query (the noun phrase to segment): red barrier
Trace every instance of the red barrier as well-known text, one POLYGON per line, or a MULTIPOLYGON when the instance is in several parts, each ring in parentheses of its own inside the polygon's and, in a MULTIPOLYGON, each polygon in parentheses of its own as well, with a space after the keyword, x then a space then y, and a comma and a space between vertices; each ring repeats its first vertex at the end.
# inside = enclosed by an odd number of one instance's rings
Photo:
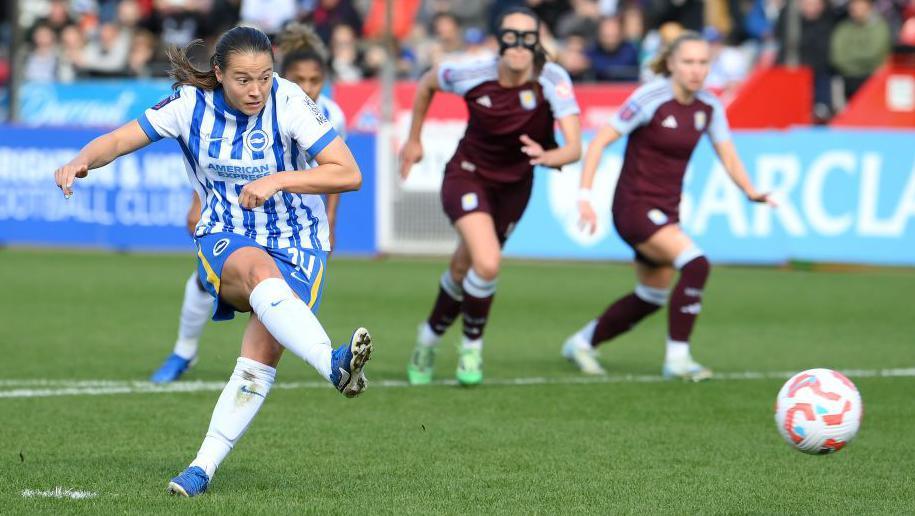
POLYGON ((907 56, 897 56, 873 75, 859 90, 843 112, 839 113, 833 120, 831 125, 845 127, 915 128, 915 68, 907 56))
MULTIPOLYGON (((347 118, 349 129, 361 131, 375 131, 380 117, 381 90, 378 81, 366 81, 357 83, 337 84, 334 89, 334 99, 338 102, 347 118)), ((582 110, 582 123, 585 128, 595 128, 603 126, 630 94, 637 88, 638 84, 626 83, 627 84, 575 85, 575 92, 582 110)), ((432 119, 466 121, 467 115, 466 107, 462 98, 456 95, 443 93, 436 95, 427 116, 432 119)), ((417 83, 409 82, 400 82, 395 87, 395 116, 399 117, 410 114, 417 83)))
POLYGON ((731 127, 741 129, 781 129, 796 125, 810 125, 813 102, 812 72, 805 68, 792 69, 774 66, 756 69, 739 89, 737 95, 727 107, 728 117, 731 127))
MULTIPOLYGON (((808 70, 771 67, 756 71, 740 89, 737 96, 726 108, 733 128, 784 128, 794 125, 809 125, 812 108, 812 77, 808 70)), ((335 86, 334 97, 345 113, 350 130, 375 131, 380 119, 381 86, 376 80, 363 82, 339 84, 335 86)), ((610 117, 637 87, 636 83, 618 84, 575 84, 575 92, 582 110, 582 124, 585 129, 596 129, 606 124, 610 117)), ((462 98, 452 94, 437 94, 430 108, 428 118, 445 121, 466 120, 467 112, 462 98)), ((410 113, 416 89, 415 82, 402 82, 395 85, 395 115, 398 119, 410 113)))

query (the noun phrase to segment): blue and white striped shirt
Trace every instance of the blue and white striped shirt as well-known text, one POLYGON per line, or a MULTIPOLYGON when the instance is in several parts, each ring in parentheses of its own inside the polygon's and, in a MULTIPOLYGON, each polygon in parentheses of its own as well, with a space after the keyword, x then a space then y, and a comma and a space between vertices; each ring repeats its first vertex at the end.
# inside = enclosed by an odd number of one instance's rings
POLYGON ((228 105, 222 89, 207 91, 184 85, 170 96, 146 111, 138 120, 145 133, 153 142, 164 137, 176 138, 185 156, 188 178, 202 201, 202 215, 195 232, 198 237, 213 233, 230 232, 247 236, 265 247, 275 248, 298 247, 308 249, 329 250, 327 217, 322 196, 279 192, 261 206, 249 211, 239 206, 238 197, 245 184, 278 171, 306 170, 314 159, 338 134, 324 113, 297 85, 274 75, 273 85, 265 107, 258 115, 248 116, 228 105))

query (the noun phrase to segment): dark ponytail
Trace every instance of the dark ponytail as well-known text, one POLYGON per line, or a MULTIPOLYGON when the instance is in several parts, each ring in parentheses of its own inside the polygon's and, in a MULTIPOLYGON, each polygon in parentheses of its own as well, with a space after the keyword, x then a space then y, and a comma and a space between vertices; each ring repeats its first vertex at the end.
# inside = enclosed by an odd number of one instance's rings
POLYGON ((183 49, 173 48, 167 49, 167 56, 170 62, 169 76, 174 80, 173 88, 177 88, 182 85, 189 85, 204 90, 216 90, 219 85, 215 71, 216 66, 224 72, 227 68, 228 59, 231 54, 247 52, 252 53, 268 53, 273 61, 272 45, 267 35, 258 29, 250 27, 234 27, 222 35, 218 40, 215 46, 213 55, 209 59, 210 69, 206 71, 199 70, 192 63, 189 57, 190 51, 203 44, 203 40, 195 40, 183 49))
POLYGON ((278 47, 283 56, 280 69, 280 73, 284 75, 292 65, 301 61, 312 61, 317 63, 323 72, 326 72, 328 60, 328 52, 320 37, 312 28, 302 24, 295 23, 287 26, 278 37, 278 47))

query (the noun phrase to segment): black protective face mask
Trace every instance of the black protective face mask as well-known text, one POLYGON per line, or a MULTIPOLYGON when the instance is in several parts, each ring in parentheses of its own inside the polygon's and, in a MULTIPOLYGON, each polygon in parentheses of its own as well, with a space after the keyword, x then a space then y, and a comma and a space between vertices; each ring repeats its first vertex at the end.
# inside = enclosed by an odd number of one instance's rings
POLYGON ((539 43, 539 33, 536 31, 520 31, 512 29, 502 29, 498 31, 499 51, 501 56, 508 48, 521 47, 536 53, 539 43))

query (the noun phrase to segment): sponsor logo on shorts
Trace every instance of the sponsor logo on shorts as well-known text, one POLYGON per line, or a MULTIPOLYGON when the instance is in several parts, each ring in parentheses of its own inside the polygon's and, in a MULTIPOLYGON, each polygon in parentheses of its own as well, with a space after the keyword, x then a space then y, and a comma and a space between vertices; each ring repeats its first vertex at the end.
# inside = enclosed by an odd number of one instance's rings
POLYGON ((229 239, 225 238, 217 241, 213 248, 213 253, 214 257, 221 254, 225 251, 229 244, 229 239))
POLYGON ((477 167, 472 163, 468 161, 464 160, 462 160, 460 164, 461 169, 471 172, 475 172, 475 171, 477 167))
POLYGON ((477 194, 472 192, 463 195, 461 199, 462 207, 464 211, 470 211, 475 209, 479 206, 477 194))
POLYGON ((270 140, 268 135, 263 129, 255 129, 246 134, 244 138, 244 144, 247 149, 252 152, 263 152, 270 144, 270 140))
POLYGON ((707 114, 703 111, 699 111, 694 114, 694 123, 696 131, 702 131, 706 127, 707 121, 707 114))
POLYGON ((534 110, 537 106, 536 97, 533 90, 527 89, 520 92, 519 95, 520 102, 523 108, 527 110, 534 110))
POLYGON ((652 209, 647 213, 647 217, 656 225, 662 225, 668 222, 668 216, 659 209, 652 209))

